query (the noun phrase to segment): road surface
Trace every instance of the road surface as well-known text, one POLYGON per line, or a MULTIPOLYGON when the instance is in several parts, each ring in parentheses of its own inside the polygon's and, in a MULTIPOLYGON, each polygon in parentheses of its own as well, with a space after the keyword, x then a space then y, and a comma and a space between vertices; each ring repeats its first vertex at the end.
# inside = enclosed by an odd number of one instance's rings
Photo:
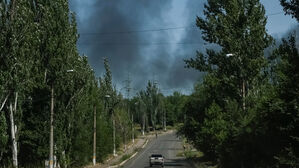
MULTIPOLYGON (((177 153, 183 150, 183 148, 180 140, 177 138, 175 133, 170 133, 163 135, 159 135, 157 139, 155 138, 148 143, 146 147, 139 152, 136 156, 123 165, 124 168, 149 168, 149 157, 152 153, 156 153, 161 154, 164 156, 165 160, 165 166, 163 167, 170 168, 189 168, 193 167, 182 157, 177 157, 177 153)), ((158 166, 152 166, 155 167, 160 167, 158 166)))

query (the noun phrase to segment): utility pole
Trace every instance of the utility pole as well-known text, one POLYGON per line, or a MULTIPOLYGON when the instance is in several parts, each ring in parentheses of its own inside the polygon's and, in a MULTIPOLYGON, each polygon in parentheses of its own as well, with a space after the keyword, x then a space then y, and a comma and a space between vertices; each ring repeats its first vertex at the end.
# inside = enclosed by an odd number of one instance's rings
POLYGON ((133 112, 132 115, 132 141, 134 144, 135 139, 134 141, 134 121, 133 112))
POLYGON ((142 117, 142 124, 143 122, 142 127, 142 134, 144 137, 145 129, 145 116, 146 118, 145 114, 146 116, 145 112, 143 112, 142 117))
MULTIPOLYGON (((53 127, 54 119, 54 81, 52 81, 51 86, 51 103, 50 120, 50 144, 49 161, 49 168, 54 168, 54 125, 53 127)), ((70 69, 65 71, 68 73, 71 73, 75 71, 72 69, 70 69)))
MULTIPOLYGON (((143 137, 144 136, 145 124, 145 114, 143 110, 142 114, 141 118, 142 118, 141 128, 142 127, 141 129, 143 137)), ((141 111, 141 100, 139 100, 136 102, 135 103, 136 108, 134 109, 141 111)), ((133 116, 132 117, 133 119, 133 116)), ((134 132, 134 129, 133 130, 134 132)))
POLYGON ((107 94, 106 96, 105 94, 105 98, 107 102, 107 108, 109 113, 110 109, 112 114, 111 118, 112 116, 113 131, 113 155, 116 156, 116 152, 115 137, 116 137, 115 134, 115 123, 114 110, 113 112, 114 105, 110 106, 109 103, 108 99, 112 97, 111 96, 107 94))
POLYGON ((112 114, 113 116, 113 148, 114 146, 113 151, 113 155, 116 156, 116 152, 115 139, 116 135, 115 134, 115 121, 114 114, 112 114))
POLYGON ((153 106, 155 106, 154 109, 155 107, 154 114, 154 121, 155 119, 154 124, 154 131, 157 136, 156 127, 156 120, 158 112, 157 109, 158 111, 158 106, 159 108, 161 101, 160 103, 159 90, 159 86, 158 81, 155 79, 155 75, 154 78, 153 82, 154 88, 158 89, 156 90, 156 94, 158 94, 154 96, 158 96, 155 98, 159 100, 158 101, 157 103, 159 103, 154 105, 152 101, 153 106))
MULTIPOLYGON (((130 116, 130 109, 129 104, 130 96, 130 92, 132 88, 130 86, 131 82, 130 75, 128 72, 128 76, 127 80, 125 80, 126 85, 125 88, 127 92, 127 101, 128 99, 127 103, 128 113, 130 116)), ((132 135, 132 141, 134 144, 134 120, 133 111, 131 114, 131 119, 132 135)))
POLYGON ((53 123, 54 107, 54 89, 53 84, 52 82, 51 89, 51 105, 50 120, 50 148, 49 163, 49 168, 54 168, 53 165, 54 167, 53 156, 53 145, 54 147, 53 143, 54 145, 53 138, 53 123))
MULTIPOLYGON (((49 168, 54 168, 54 125, 53 127, 54 119, 54 81, 52 81, 51 86, 51 103, 50 120, 50 143, 49 147, 50 145, 49 160, 49 168)), ((66 70, 67 73, 71 73, 75 71, 72 69, 66 70)))
POLYGON ((167 128, 166 127, 166 111, 163 105, 164 118, 163 116, 164 120, 164 130, 165 132, 167 128))
POLYGON ((246 108, 245 99, 246 95, 246 91, 245 88, 246 90, 245 81, 243 78, 242 83, 242 91, 243 105, 243 109, 245 112, 246 108))
POLYGON ((94 105, 94 136, 93 151, 93 165, 96 165, 96 105, 94 105))

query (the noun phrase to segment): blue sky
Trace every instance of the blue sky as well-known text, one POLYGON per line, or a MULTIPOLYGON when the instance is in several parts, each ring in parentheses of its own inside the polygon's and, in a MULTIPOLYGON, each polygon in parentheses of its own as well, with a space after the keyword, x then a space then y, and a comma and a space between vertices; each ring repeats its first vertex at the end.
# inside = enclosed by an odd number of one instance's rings
MULTIPOLYGON (((292 19, 291 16, 287 15, 283 15, 285 14, 283 13, 275 15, 269 16, 268 15, 268 19, 267 28, 269 33, 274 36, 280 36, 286 33, 291 27, 296 25, 298 24, 295 19, 292 19)), ((261 0, 262 4, 265 6, 266 12, 267 15, 275 13, 283 12, 283 9, 278 0, 261 0)))
MULTIPOLYGON (((89 63, 95 71, 98 77, 104 73, 102 57, 108 57, 113 75, 113 80, 117 88, 121 89, 124 85, 123 81, 127 79, 129 74, 132 81, 133 95, 137 90, 145 88, 146 84, 148 80, 155 80, 159 82, 159 87, 163 93, 169 94, 176 90, 185 93, 190 93, 195 82, 199 80, 203 76, 195 70, 184 68, 184 64, 183 59, 194 57, 196 50, 204 50, 203 41, 199 30, 195 28, 188 28, 132 33, 123 33, 129 31, 152 30, 182 27, 194 25, 196 16, 202 16, 203 6, 204 1, 196 0, 70 0, 70 8, 77 14, 78 29, 80 36, 78 44, 79 52, 88 56, 89 63)), ((268 18, 267 29, 269 34, 276 38, 280 38, 286 34, 290 29, 294 29, 299 24, 289 16, 285 16, 278 0, 260 0, 265 7, 268 18)))

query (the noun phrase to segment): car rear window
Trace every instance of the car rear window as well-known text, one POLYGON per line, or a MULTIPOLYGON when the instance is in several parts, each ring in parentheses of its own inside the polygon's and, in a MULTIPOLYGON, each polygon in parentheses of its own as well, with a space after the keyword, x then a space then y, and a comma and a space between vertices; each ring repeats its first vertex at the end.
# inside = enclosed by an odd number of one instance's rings
POLYGON ((162 155, 160 154, 152 154, 151 157, 162 157, 162 155))

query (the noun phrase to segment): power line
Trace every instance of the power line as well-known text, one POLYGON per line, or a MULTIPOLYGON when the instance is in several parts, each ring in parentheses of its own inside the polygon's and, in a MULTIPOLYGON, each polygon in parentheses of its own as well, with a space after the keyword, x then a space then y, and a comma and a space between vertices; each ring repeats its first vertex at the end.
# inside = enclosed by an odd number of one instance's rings
POLYGON ((283 13, 285 12, 279 12, 275 13, 272 13, 267 15, 267 16, 271 16, 278 15, 283 13))
POLYGON ((130 92, 132 88, 130 86, 131 84, 130 73, 128 73, 128 77, 127 80, 123 81, 125 82, 125 87, 127 94, 127 99, 130 99, 130 92))
POLYGON ((171 30, 183 29, 192 28, 196 28, 196 26, 181 26, 179 27, 173 27, 163 28, 151 29, 137 30, 125 31, 121 31, 107 32, 103 32, 95 33, 97 32, 89 33, 82 33, 79 35, 103 35, 120 34, 125 34, 140 33, 151 32, 155 32, 171 30))
MULTIPOLYGON (((104 35, 121 34, 131 34, 138 33, 155 32, 166 31, 171 30, 188 29, 192 28, 196 28, 198 27, 194 25, 192 26, 186 26, 170 27, 163 28, 151 29, 136 30, 120 31, 104 32, 95 32, 87 33, 89 32, 84 33, 80 33, 80 35, 87 35, 85 36, 94 35, 104 35)), ((283 13, 285 12, 278 12, 274 13, 271 13, 265 16, 273 16, 278 15, 283 13)))
POLYGON ((79 43, 79 45, 88 45, 93 44, 97 45, 110 46, 128 46, 145 45, 196 45, 200 44, 207 45, 211 45, 204 42, 160 42, 156 43, 79 43))

